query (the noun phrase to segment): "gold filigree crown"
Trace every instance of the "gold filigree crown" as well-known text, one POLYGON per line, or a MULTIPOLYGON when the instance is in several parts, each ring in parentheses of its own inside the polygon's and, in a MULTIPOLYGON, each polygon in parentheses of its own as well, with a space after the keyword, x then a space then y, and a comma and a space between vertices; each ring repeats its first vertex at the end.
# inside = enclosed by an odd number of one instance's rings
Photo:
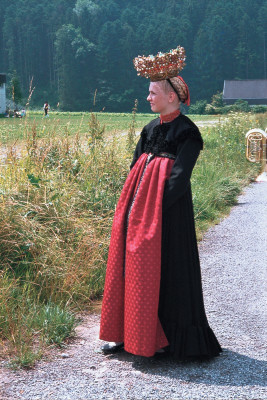
POLYGON ((152 81, 156 81, 163 80, 177 76, 179 72, 183 69, 185 65, 185 61, 186 57, 184 47, 179 46, 175 49, 173 49, 166 53, 159 52, 156 56, 151 55, 147 56, 139 56, 133 59, 134 66, 137 71, 138 75, 148 78, 152 81))

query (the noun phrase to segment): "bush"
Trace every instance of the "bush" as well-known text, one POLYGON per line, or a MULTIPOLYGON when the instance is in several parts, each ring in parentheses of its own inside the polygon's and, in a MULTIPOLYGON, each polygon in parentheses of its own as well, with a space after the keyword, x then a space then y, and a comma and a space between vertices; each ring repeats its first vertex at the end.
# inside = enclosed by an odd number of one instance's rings
POLYGON ((250 107, 247 101, 240 99, 238 100, 234 103, 232 107, 232 111, 251 112, 250 111, 250 107))
POLYGON ((216 106, 215 108, 212 104, 207 104, 205 108, 205 114, 211 115, 218 114, 217 110, 216 106))
POLYGON ((205 113, 205 109, 207 104, 207 101, 205 100, 199 100, 201 101, 197 101, 194 105, 193 103, 189 108, 188 113, 191 114, 203 114, 205 113))
POLYGON ((263 105, 255 105, 257 106, 252 106, 251 109, 252 112, 255 113, 266 113, 267 111, 267 106, 263 105))
POLYGON ((241 100, 237 100, 234 104, 230 105, 226 105, 218 106, 219 101, 214 101, 214 97, 213 95, 213 100, 211 104, 207 104, 205 108, 205 113, 210 115, 219 114, 227 114, 231 112, 248 112, 252 111, 256 112, 261 113, 265 112, 267 109, 267 107, 263 106, 260 106, 250 107, 247 101, 241 100))
POLYGON ((212 96, 211 103, 212 106, 215 107, 222 107, 224 106, 223 99, 223 93, 221 92, 217 92, 216 94, 212 96))

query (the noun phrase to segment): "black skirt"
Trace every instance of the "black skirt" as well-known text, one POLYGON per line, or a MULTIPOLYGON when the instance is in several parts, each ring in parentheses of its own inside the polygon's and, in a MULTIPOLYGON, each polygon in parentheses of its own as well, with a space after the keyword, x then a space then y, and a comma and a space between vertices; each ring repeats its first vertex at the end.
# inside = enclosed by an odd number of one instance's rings
POLYGON ((172 206, 163 214, 162 237, 162 249, 161 282, 159 304, 159 317, 166 336, 169 342, 168 350, 175 359, 180 360, 185 360, 193 357, 202 358, 217 356, 222 350, 220 345, 208 323, 205 311, 203 298, 199 257, 196 237, 191 189, 190 184, 185 194, 172 206))

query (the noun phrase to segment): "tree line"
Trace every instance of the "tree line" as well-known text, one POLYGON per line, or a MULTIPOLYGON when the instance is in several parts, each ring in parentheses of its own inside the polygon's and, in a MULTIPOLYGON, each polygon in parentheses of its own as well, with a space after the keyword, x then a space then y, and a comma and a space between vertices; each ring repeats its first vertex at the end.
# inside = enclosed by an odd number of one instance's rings
POLYGON ((103 2, 95 0, 54 0, 50 2, 40 2, 36 0, 0 0, 1 9, 0 18, 0 72, 6 72, 10 80, 15 70, 21 85, 23 95, 26 100, 32 76, 35 89, 30 102, 34 106, 39 106, 47 100, 54 108, 59 102, 59 107, 64 110, 80 110, 131 111, 136 98, 139 102, 139 111, 150 111, 146 101, 148 82, 145 78, 138 77, 131 61, 137 55, 155 54, 159 51, 166 51, 179 45, 185 47, 187 55, 187 65, 181 74, 190 86, 192 101, 204 100, 209 101, 217 91, 222 91, 224 79, 266 79, 267 27, 267 4, 265 0, 186 0, 149 0, 107 0, 103 2))

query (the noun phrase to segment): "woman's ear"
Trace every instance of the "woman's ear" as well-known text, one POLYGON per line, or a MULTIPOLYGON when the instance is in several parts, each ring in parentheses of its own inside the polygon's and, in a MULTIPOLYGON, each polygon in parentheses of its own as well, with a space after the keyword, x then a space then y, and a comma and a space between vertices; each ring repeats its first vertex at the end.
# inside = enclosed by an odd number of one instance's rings
POLYGON ((175 92, 174 91, 170 91, 169 94, 169 102, 172 103, 177 99, 177 96, 175 92))

